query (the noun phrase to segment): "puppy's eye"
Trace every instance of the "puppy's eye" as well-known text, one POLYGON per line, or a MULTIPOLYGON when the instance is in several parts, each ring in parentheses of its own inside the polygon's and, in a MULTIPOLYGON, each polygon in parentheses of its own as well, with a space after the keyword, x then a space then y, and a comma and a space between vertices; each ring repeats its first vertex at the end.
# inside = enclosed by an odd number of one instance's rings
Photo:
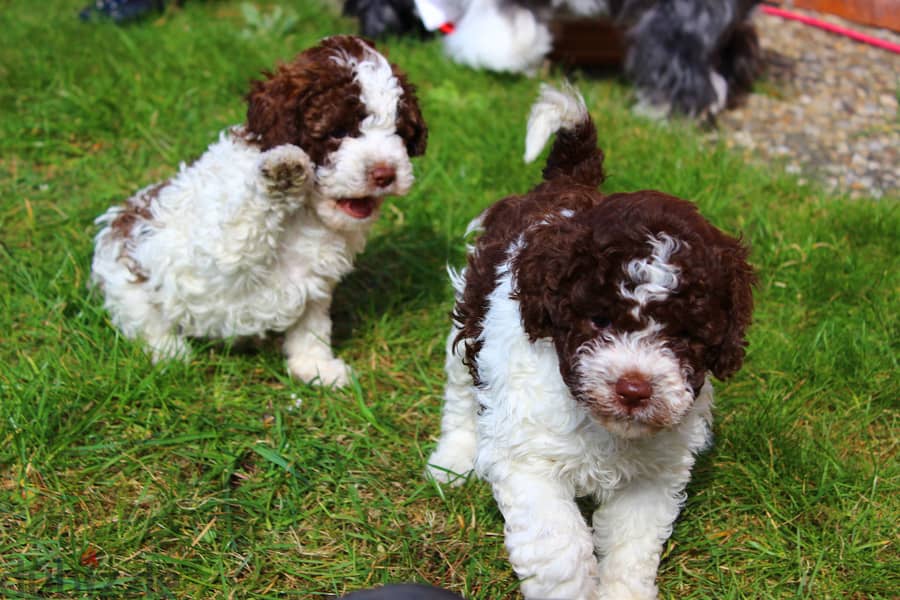
POLYGON ((590 318, 594 327, 598 329, 604 329, 609 328, 612 324, 611 320, 605 316, 601 315, 597 315, 590 318))

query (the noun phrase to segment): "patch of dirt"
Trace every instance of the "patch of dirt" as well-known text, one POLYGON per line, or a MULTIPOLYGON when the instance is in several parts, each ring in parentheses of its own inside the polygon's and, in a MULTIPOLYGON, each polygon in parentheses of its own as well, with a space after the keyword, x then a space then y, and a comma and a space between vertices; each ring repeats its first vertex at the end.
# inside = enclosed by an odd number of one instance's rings
MULTIPOLYGON (((798 22, 764 14, 759 10, 754 18, 765 56, 766 70, 745 105, 720 115, 717 130, 711 136, 744 151, 752 160, 781 165, 789 172, 822 182, 828 190, 859 198, 900 197, 900 117, 897 112, 900 93, 900 55, 798 22)), ((899 44, 900 34, 853 24, 839 18, 812 12, 795 10, 800 13, 899 44)))

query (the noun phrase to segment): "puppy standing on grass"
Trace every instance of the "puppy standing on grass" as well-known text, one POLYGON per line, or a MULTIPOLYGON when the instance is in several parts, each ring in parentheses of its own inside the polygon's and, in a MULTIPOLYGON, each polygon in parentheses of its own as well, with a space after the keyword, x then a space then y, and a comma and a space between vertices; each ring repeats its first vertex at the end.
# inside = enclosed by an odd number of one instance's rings
POLYGON ((526 195, 505 198, 486 210, 469 228, 482 231, 469 255, 467 269, 453 279, 457 298, 447 349, 445 402, 440 440, 429 461, 429 474, 441 482, 461 483, 457 476, 473 470, 490 483, 505 520, 506 547, 526 598, 630 600, 656 598, 655 578, 662 549, 682 505, 695 454, 709 445, 713 392, 709 375, 724 379, 740 369, 745 351, 744 333, 751 320, 753 275, 744 245, 709 224, 691 203, 652 190, 604 196, 595 189, 602 180, 602 153, 597 149, 595 128, 578 93, 545 87, 529 119, 526 160, 533 160, 554 131, 558 134, 544 170, 544 182, 526 195), (574 498, 591 495, 599 504, 588 526, 574 498))
POLYGON ((112 207, 96 221, 103 227, 97 236, 91 279, 102 291, 113 322, 127 338, 141 338, 156 360, 188 356, 187 337, 228 338, 286 331, 284 347, 290 374, 302 380, 343 386, 348 380, 348 366, 332 354, 330 307, 333 288, 352 268, 355 256, 364 249, 367 234, 386 194, 406 194, 414 181, 410 157, 425 153, 427 132, 412 85, 370 43, 356 37, 338 36, 326 39, 251 85, 246 124, 226 129, 199 159, 168 181, 142 189, 123 206, 112 207))

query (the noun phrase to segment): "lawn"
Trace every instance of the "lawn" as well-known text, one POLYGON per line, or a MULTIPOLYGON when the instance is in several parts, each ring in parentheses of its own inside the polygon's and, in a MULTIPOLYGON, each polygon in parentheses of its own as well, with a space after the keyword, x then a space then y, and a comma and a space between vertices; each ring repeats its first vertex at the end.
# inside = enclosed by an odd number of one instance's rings
MULTIPOLYGON (((341 284, 334 305, 337 352, 355 367, 359 381, 347 390, 326 390, 290 381, 277 345, 247 353, 220 344, 200 349, 192 363, 153 366, 137 345, 116 335, 98 298, 87 289, 95 216, 146 184, 165 178, 204 150, 222 128, 242 120, 247 81, 326 35, 354 30, 331 6, 311 0, 260 3, 257 15, 237 1, 192 0, 156 19, 125 27, 80 24, 75 15, 86 0, 10 0, 0 10, 0 351, 0 597, 324 598, 389 581, 428 581, 481 600, 515 598, 517 583, 504 554, 501 517, 485 484, 473 480, 461 488, 439 490, 421 475, 438 431, 442 386, 443 342, 452 301, 444 265, 462 263, 464 225, 494 199, 527 189, 539 179, 540 165, 522 165, 525 119, 540 80, 559 81, 558 72, 531 79, 473 72, 446 62, 436 42, 396 40, 383 45, 417 86, 430 133, 428 152, 416 162, 417 182, 409 196, 389 201, 354 274, 341 284)), ((654 187, 694 200, 713 223, 747 239, 760 279, 747 363, 733 380, 717 383, 716 444, 698 463, 685 509, 666 548, 659 580, 662 598, 896 598, 900 585, 897 527, 900 517, 897 349, 900 222, 897 198, 850 202, 785 175, 779 165, 755 166, 709 141, 690 124, 654 125, 629 113, 630 89, 614 77, 578 78, 606 149, 609 192, 654 187)))

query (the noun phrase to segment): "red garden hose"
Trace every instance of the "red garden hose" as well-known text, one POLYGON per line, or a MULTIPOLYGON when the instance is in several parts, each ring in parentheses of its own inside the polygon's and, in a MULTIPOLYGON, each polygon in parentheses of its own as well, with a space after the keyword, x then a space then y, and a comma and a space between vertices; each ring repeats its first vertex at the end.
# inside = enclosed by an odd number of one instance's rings
POLYGON ((900 45, 892 42, 871 36, 815 18, 768 5, 764 5, 760 8, 764 13, 796 21, 819 28, 834 33, 845 36, 858 41, 887 50, 891 52, 900 54, 900 45))

